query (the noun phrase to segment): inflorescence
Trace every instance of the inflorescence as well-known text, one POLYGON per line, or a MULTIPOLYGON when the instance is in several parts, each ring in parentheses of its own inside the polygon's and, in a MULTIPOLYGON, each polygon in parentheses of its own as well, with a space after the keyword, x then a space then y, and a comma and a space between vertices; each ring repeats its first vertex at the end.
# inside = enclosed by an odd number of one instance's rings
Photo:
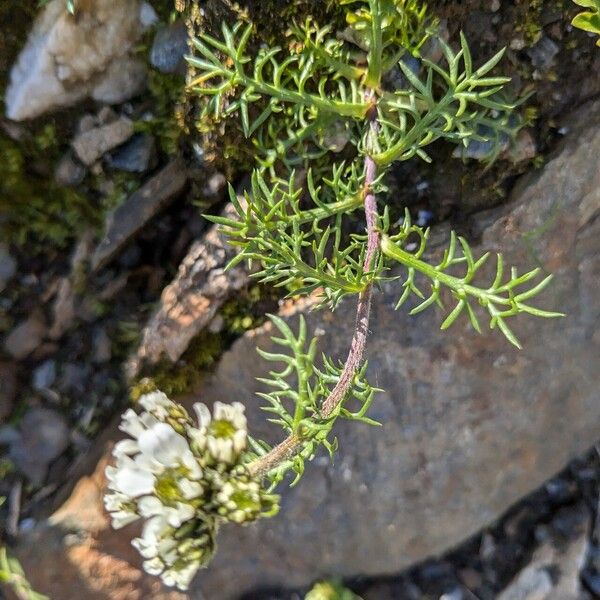
POLYGON ((243 405, 237 402, 232 404, 214 403, 213 415, 203 403, 193 404, 197 419, 196 424, 182 406, 171 401, 161 392, 152 392, 141 397, 139 403, 144 410, 139 414, 130 408, 124 413, 120 429, 132 437, 116 443, 113 453, 117 464, 106 468, 109 492, 105 497, 105 507, 110 514, 114 528, 120 528, 141 518, 145 520, 141 537, 134 539, 132 543, 145 560, 144 569, 150 574, 159 575, 165 584, 185 590, 198 569, 208 563, 215 551, 215 538, 219 525, 226 522, 245 524, 276 513, 278 509, 278 497, 263 490, 259 481, 252 477, 244 463, 247 446, 247 424, 243 405))

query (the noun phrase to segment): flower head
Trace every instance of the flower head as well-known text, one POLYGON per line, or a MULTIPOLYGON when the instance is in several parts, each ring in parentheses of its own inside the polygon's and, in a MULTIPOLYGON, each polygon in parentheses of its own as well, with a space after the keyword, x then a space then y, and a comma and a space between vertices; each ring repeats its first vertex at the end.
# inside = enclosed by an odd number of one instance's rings
POLYGON ((131 437, 118 442, 114 448, 115 465, 106 468, 109 492, 105 496, 105 508, 110 513, 114 528, 122 527, 140 518, 145 519, 142 535, 131 542, 145 559, 144 566, 146 572, 160 576, 165 584, 185 590, 198 569, 207 564, 214 552, 216 532, 220 523, 227 521, 242 523, 275 513, 278 499, 265 492, 258 481, 252 479, 243 463, 247 442, 247 426, 243 405, 215 403, 213 415, 204 404, 193 405, 199 421, 196 426, 184 408, 173 402, 162 392, 152 392, 141 397, 138 402, 144 410, 139 414, 130 409, 124 413, 120 428, 131 437))
POLYGON ((219 402, 215 402, 212 416, 206 405, 199 403, 193 405, 198 419, 200 435, 204 438, 206 446, 210 455, 214 460, 230 464, 236 462, 242 452, 246 451, 247 443, 247 422, 244 412, 245 408, 239 401, 230 405, 219 402))

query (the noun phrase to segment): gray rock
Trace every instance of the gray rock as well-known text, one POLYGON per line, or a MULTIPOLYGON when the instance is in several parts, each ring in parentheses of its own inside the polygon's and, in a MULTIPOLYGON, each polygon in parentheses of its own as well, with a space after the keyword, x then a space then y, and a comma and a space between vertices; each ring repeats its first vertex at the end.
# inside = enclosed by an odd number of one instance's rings
POLYGON ((84 165, 91 166, 107 152, 126 142, 134 133, 133 121, 125 117, 121 117, 115 121, 80 133, 72 140, 72 146, 77 156, 84 165))
POLYGON ((582 600, 582 591, 580 574, 585 562, 588 547, 591 519, 587 509, 582 505, 559 513, 557 519, 568 519, 570 524, 569 531, 556 531, 556 523, 549 540, 536 549, 530 562, 497 597, 498 600, 582 600))
POLYGON ((185 23, 180 19, 157 31, 154 39, 150 54, 150 61, 152 65, 162 72, 167 73, 178 73, 185 74, 186 66, 184 56, 189 53, 187 29, 185 23))
POLYGON ((55 411, 43 408, 37 407, 31 409, 26 412, 19 426, 19 436, 10 447, 9 454, 10 458, 29 480, 34 485, 38 486, 43 483, 47 473, 49 465, 69 447, 69 429, 64 418, 55 411))
POLYGON ((93 350, 92 355, 92 360, 96 363, 102 364, 110 361, 112 353, 111 346, 111 342, 109 336, 104 328, 99 327, 94 330, 92 341, 93 350))
POLYGON ((75 186, 81 183, 85 178, 87 170, 81 163, 74 158, 70 152, 61 158, 56 167, 54 176, 56 183, 62 186, 69 187, 75 186))
POLYGON ((124 56, 113 62, 108 65, 105 72, 99 78, 90 95, 93 100, 110 104, 120 104, 138 95, 143 92, 146 86, 146 77, 147 73, 145 64, 141 60, 128 56, 124 56))
MULTIPOLYGON (((525 350, 516 352, 494 331, 477 336, 463 320, 447 333, 440 333, 441 311, 413 317, 392 308, 399 295, 398 283, 387 283, 375 297, 368 351, 370 380, 385 391, 375 399, 370 416, 384 424, 382 429, 341 422, 336 432, 341 447, 333 465, 317 460, 307 468, 299 487, 284 489, 280 516, 247 528, 222 528, 218 553, 210 568, 198 578, 192 595, 232 599, 256 587, 303 585, 323 575, 344 576, 390 574, 424 558, 441 553, 495 520, 512 504, 548 479, 597 440, 600 420, 598 355, 600 351, 600 172, 596 167, 600 149, 600 104, 584 106, 560 152, 549 160, 542 172, 518 183, 509 206, 477 217, 474 228, 482 234, 482 244, 473 248, 477 256, 485 250, 504 251, 507 264, 516 265, 521 273, 538 256, 546 270, 557 276, 538 302, 543 307, 563 310, 569 317, 553 321, 519 319, 518 328, 525 350)), ((259 386, 254 379, 268 371, 267 364, 251 357, 256 346, 272 350, 267 329, 243 337, 223 357, 214 375, 194 394, 207 402, 250 397, 259 386)), ((322 327, 321 348, 335 357, 344 358, 354 318, 354 304, 346 301, 331 318, 325 311, 306 315, 311 331, 322 327)), ((251 429, 258 438, 276 440, 278 435, 266 427, 258 398, 247 401, 251 429)), ((481 279, 493 279, 493 264, 481 279)))
POLYGON ((67 363, 62 368, 60 377, 57 386, 63 393, 70 394, 82 394, 85 392, 88 385, 91 374, 91 369, 90 365, 77 363, 67 363))
POLYGON ((95 250, 91 260, 92 269, 96 270, 108 263, 138 231, 163 209, 179 194, 184 190, 188 179, 185 165, 181 159, 174 159, 119 206, 109 217, 107 221, 104 236, 95 250))
POLYGON ((542 72, 546 71, 552 67, 555 57, 559 51, 558 45, 550 38, 544 34, 538 42, 531 48, 526 51, 534 67, 542 72))
POLYGON ((112 153, 106 160, 108 166, 114 169, 129 172, 145 173, 156 165, 157 157, 155 140, 153 136, 148 134, 140 134, 135 136, 112 153))
POLYGON ((34 370, 32 380, 32 386, 35 390, 40 391, 49 389, 52 386, 56 379, 56 360, 49 359, 44 362, 34 370))
POLYGON ((4 289, 9 281, 15 276, 17 269, 17 261, 9 252, 8 247, 4 244, 0 243, 0 292, 4 289))
POLYGON ((110 103, 123 102, 139 92, 144 83, 145 71, 142 62, 132 56, 135 45, 145 28, 140 20, 140 0, 96 0, 78 7, 78 15, 74 17, 66 12, 64 0, 52 0, 39 14, 24 48, 11 71, 9 84, 6 95, 6 111, 9 118, 15 120, 31 119, 58 108, 69 106, 87 97, 110 103))
POLYGON ((28 319, 16 326, 4 340, 4 349, 11 357, 17 360, 22 360, 32 353, 42 342, 47 332, 47 328, 43 318, 39 313, 35 312, 28 319))

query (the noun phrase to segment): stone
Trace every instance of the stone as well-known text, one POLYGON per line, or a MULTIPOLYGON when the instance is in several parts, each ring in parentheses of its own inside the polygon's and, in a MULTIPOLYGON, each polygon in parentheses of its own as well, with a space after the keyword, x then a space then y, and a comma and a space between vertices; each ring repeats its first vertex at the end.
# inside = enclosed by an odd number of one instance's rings
POLYGON ((138 59, 128 56, 124 56, 110 63, 103 74, 98 80, 90 94, 91 98, 98 102, 103 102, 109 104, 120 104, 142 93, 146 86, 146 78, 147 72, 145 64, 138 59))
POLYGON ((536 549, 530 562, 497 597, 497 600, 582 600, 582 590, 580 574, 584 566, 588 547, 588 538, 590 533, 591 519, 587 509, 583 506, 579 505, 562 511, 556 519, 568 519, 571 526, 568 532, 552 530, 549 540, 536 549))
POLYGON ((56 167, 54 176, 57 184, 67 187, 71 187, 79 185, 85 178, 87 170, 82 164, 73 157, 71 153, 66 153, 59 161, 56 167))
POLYGON ((140 92, 145 84, 145 69, 143 62, 133 56, 136 44, 144 31, 144 26, 140 20, 140 0, 97 0, 80 4, 75 17, 67 13, 64 0, 52 0, 40 11, 26 44, 10 73, 10 81, 6 94, 6 113, 9 118, 18 121, 31 119, 60 108, 70 106, 88 97, 104 102, 113 103, 124 102, 140 92))
POLYGON ((153 66, 164 73, 176 73, 185 74, 186 68, 185 55, 189 53, 187 28, 183 20, 178 20, 157 31, 154 39, 150 54, 150 61, 153 66))
POLYGON ((538 42, 531 48, 526 51, 534 67, 542 72, 549 70, 552 66, 555 58, 559 51, 559 46, 550 38, 544 34, 538 42))
POLYGON ((8 362, 0 362, 0 421, 4 420, 11 414, 17 393, 17 382, 16 365, 8 362))
POLYGON ((106 223, 104 236, 96 248, 92 256, 91 265, 93 270, 98 270, 111 261, 122 248, 154 217, 160 212, 184 190, 188 180, 186 168, 182 158, 174 159, 128 198, 109 215, 106 223))
POLYGON ((153 136, 148 134, 138 134, 117 149, 107 157, 106 162, 110 168, 123 171, 137 173, 144 173, 156 166, 157 158, 156 144, 153 136))
POLYGON ((100 327, 94 329, 92 340, 92 358, 93 362, 100 364, 106 363, 110 361, 112 354, 111 345, 111 341, 105 329, 100 327))
POLYGON ((134 133, 133 121, 125 117, 121 117, 117 120, 83 132, 78 134, 72 142, 72 146, 75 153, 84 165, 91 166, 107 152, 126 142, 134 133))
POLYGON ((19 436, 11 445, 9 451, 9 457, 34 486, 42 485, 45 479, 49 465, 69 447, 69 429, 65 420, 58 412, 46 408, 36 407, 28 410, 23 417, 19 425, 19 436))
MULTIPOLYGON (((406 311, 392 310, 399 293, 398 282, 386 282, 375 296, 368 352, 370 381, 386 390, 377 396, 369 415, 384 425, 379 428, 344 421, 335 426, 340 448, 333 463, 324 454, 307 466, 301 483, 292 489, 281 485, 282 509, 278 516, 247 527, 222 527, 216 560, 198 576, 189 594, 193 598, 238 599, 259 588, 302 587, 323 576, 391 575, 427 557, 442 553, 496 520, 509 507, 560 471, 569 461, 596 443, 600 418, 598 361, 600 306, 600 172, 595 168, 600 149, 600 103, 579 107, 577 117, 564 123, 571 131, 543 169, 519 181, 507 206, 473 217, 472 228, 480 242, 472 244, 474 253, 503 250, 507 262, 523 270, 538 256, 545 270, 557 276, 538 301, 539 306, 566 311, 568 318, 550 321, 520 319, 517 328, 525 350, 518 352, 495 331, 479 336, 462 320, 444 334, 439 332, 441 310, 410 317, 406 311)), ((44 557, 37 549, 58 534, 56 528, 35 531, 15 549, 36 589, 64 599, 81 597, 84 590, 94 589, 100 598, 125 598, 133 580, 141 590, 151 578, 142 576, 135 552, 124 548, 139 526, 115 532, 105 527, 88 531, 87 541, 44 557), (92 547, 98 560, 124 560, 134 573, 113 571, 111 579, 73 561, 76 552, 84 556, 92 547), (49 569, 70 576, 49 580, 49 569)), ((252 395, 261 389, 255 378, 266 374, 269 366, 255 355, 256 346, 272 351, 272 327, 266 325, 239 338, 185 403, 245 400, 251 431, 255 437, 277 441, 282 432, 265 423, 261 400, 252 395)), ((576 584, 575 569, 584 554, 589 520, 564 515, 551 526, 549 541, 555 549, 553 558, 543 564, 564 566, 558 589, 570 594, 576 584), (570 529, 565 551, 553 542, 570 529)), ((353 302, 342 302, 336 313, 305 310, 309 331, 323 330, 319 348, 341 359, 347 352, 355 307, 353 302)), ((116 423, 99 442, 90 459, 107 458, 117 433, 116 423)), ((482 278, 493 278, 494 265, 483 266, 482 278)), ((288 310, 283 316, 296 328, 299 318, 288 310)), ((438 260, 443 248, 432 248, 430 260, 438 260)), ((69 511, 76 518, 79 508, 71 502, 69 511)))
POLYGON ((45 361, 34 370, 32 380, 32 386, 35 390, 40 391, 49 389, 52 386, 56 379, 56 360, 49 359, 45 361))
MULTIPOLYGON (((158 307, 143 330, 141 342, 136 352, 128 362, 126 370, 129 378, 135 377, 140 371, 144 362, 151 364, 157 363, 164 355, 172 362, 177 361, 185 351, 193 338, 212 322, 222 304, 238 291, 247 285, 250 279, 250 273, 246 265, 241 263, 226 271, 227 265, 236 253, 235 248, 229 245, 226 236, 220 231, 220 227, 215 225, 210 228, 202 238, 193 243, 181 264, 176 277, 163 291, 158 307)), ((234 218, 235 209, 232 204, 228 204, 220 215, 227 218, 234 218)), ((240 202, 245 201, 240 196, 240 202)))
POLYGON ((47 328, 42 315, 37 312, 33 312, 30 317, 15 327, 8 335, 4 341, 4 349, 10 356, 16 360, 22 360, 31 354, 42 342, 47 333, 47 328))
POLYGON ((8 247, 4 244, 0 243, 0 292, 4 290, 9 281, 15 276, 17 269, 17 261, 10 253, 8 247))

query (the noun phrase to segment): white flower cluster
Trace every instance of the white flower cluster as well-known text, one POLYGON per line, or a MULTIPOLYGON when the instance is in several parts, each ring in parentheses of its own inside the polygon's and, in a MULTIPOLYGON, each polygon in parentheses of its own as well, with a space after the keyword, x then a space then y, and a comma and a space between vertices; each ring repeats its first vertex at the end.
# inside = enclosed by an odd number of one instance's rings
POLYGON ((141 537, 131 542, 145 559, 144 567, 147 572, 160 576, 164 583, 185 590, 200 567, 206 565, 214 553, 216 531, 220 522, 246 523, 277 511, 277 497, 266 493, 258 481, 252 479, 242 462, 247 446, 247 424, 242 403, 215 403, 213 415, 205 405, 198 403, 193 406, 199 421, 195 424, 185 410, 161 392, 152 392, 141 397, 139 403, 144 410, 139 415, 130 409, 124 413, 120 428, 132 438, 121 441, 114 448, 115 465, 106 468, 109 492, 105 495, 105 507, 111 515, 114 528, 120 528, 140 518, 146 519, 141 537))

